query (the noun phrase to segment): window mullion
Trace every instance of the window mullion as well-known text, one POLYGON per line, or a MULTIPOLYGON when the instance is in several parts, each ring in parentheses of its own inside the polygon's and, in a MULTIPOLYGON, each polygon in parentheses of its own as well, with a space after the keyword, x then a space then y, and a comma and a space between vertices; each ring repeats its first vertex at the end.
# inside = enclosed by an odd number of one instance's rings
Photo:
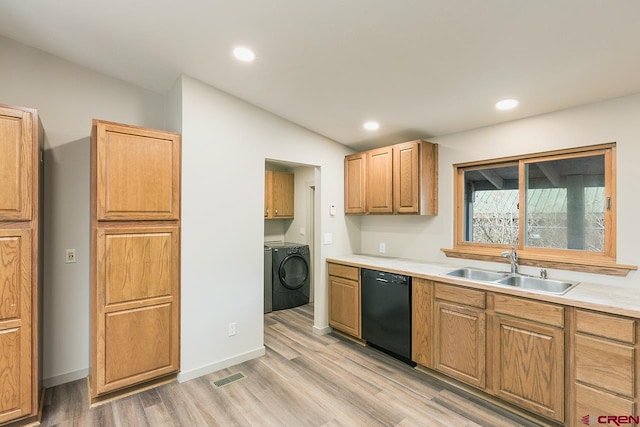
POLYGON ((605 196, 604 200, 605 204, 604 215, 605 222, 604 233, 604 255, 612 258, 616 258, 616 181, 615 146, 604 153, 605 159, 605 196))
POLYGON ((519 178, 518 182, 519 192, 519 207, 518 212, 519 216, 518 225, 518 249, 523 249, 525 246, 525 234, 527 229, 526 218, 526 183, 525 164, 524 160, 520 160, 518 165, 519 171, 519 178))

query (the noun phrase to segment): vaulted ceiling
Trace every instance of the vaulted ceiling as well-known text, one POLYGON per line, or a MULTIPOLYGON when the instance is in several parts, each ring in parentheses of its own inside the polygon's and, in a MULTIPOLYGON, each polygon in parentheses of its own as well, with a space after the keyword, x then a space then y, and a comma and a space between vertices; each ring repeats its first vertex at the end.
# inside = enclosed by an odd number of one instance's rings
POLYGON ((166 92, 182 72, 357 150, 415 138, 442 135, 640 92, 640 0, 184 0, 179 2, 167 0, 1 0, 0 5, 0 35, 160 93, 166 92), (237 45, 249 46, 257 55, 251 64, 237 62, 230 52, 237 45), (494 103, 503 98, 518 98, 521 105, 509 112, 495 110, 494 103), (361 128, 365 120, 379 120, 381 129, 372 133, 361 128))

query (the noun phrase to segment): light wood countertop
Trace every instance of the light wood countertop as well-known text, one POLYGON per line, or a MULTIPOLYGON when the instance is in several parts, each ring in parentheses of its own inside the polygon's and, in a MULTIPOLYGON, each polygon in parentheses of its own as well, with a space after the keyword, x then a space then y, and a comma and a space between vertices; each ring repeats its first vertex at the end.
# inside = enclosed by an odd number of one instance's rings
POLYGON ((558 295, 477 281, 446 276, 443 273, 462 267, 448 264, 424 262, 399 258, 381 257, 369 255, 347 255, 329 258, 325 261, 362 268, 368 268, 417 277, 493 292, 518 296, 565 305, 632 317, 640 318, 640 292, 629 288, 610 284, 606 285, 582 282, 563 295, 558 295))

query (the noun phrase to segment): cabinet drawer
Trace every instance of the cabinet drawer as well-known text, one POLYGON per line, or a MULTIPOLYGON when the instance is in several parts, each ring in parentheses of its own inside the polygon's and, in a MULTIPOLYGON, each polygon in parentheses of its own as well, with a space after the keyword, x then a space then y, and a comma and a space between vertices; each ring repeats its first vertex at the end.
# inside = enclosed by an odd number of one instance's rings
POLYGON ((634 348, 629 346, 596 337, 587 336, 577 333, 575 339, 575 364, 576 380, 632 399, 634 395, 634 348))
POLYGON ((459 287, 438 283, 435 284, 435 297, 437 299, 455 302, 470 306, 481 308, 486 308, 486 292, 477 290, 459 287))
POLYGON ((494 294, 494 308, 495 312, 534 321, 545 324, 558 327, 564 327, 564 308, 558 305, 546 303, 500 294, 494 294))
POLYGON ((359 281, 359 268, 355 267, 347 266, 339 264, 329 263, 328 266, 328 272, 329 276, 336 276, 346 278, 352 280, 359 281))
POLYGON ((635 344, 635 321, 631 319, 613 316, 604 314, 581 310, 576 310, 576 330, 582 332, 615 340, 631 344, 635 344))
POLYGON ((621 415, 636 415, 635 406, 634 402, 590 387, 579 384, 575 384, 576 402, 574 417, 576 422, 575 425, 583 425, 580 421, 585 415, 589 415, 597 417, 600 415, 610 414, 621 415))

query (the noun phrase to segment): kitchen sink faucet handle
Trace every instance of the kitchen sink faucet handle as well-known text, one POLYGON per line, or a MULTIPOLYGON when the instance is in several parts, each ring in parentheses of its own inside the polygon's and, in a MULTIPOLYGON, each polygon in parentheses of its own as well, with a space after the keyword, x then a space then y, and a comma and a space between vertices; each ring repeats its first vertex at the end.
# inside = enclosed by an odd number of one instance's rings
POLYGON ((502 252, 501 256, 509 259, 511 268, 511 274, 519 274, 518 269, 518 255, 516 249, 512 245, 510 249, 511 250, 502 252))

